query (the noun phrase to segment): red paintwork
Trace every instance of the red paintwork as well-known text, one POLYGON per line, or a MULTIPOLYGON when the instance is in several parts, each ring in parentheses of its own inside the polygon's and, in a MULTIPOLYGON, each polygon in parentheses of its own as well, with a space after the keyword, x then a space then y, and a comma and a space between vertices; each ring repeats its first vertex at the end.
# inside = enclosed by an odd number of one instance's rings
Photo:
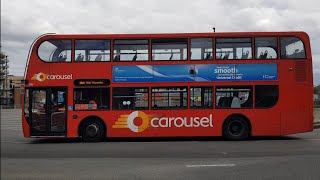
MULTIPOLYGON (((223 82, 205 83, 201 82, 191 83, 150 83, 146 84, 142 83, 111 83, 110 88, 115 87, 132 86, 136 87, 143 86, 193 86, 197 85, 201 86, 222 85, 242 85, 275 84, 279 84, 279 100, 276 106, 270 109, 218 109, 194 110, 190 109, 182 110, 142 110, 147 114, 163 114, 169 117, 174 116, 206 116, 213 114, 214 128, 147 128, 144 132, 135 133, 128 129, 115 129, 111 127, 117 120, 121 114, 129 114, 134 111, 68 111, 67 128, 67 137, 78 137, 78 126, 84 118, 92 115, 100 117, 106 124, 108 137, 139 137, 180 136, 222 136, 222 122, 230 115, 235 113, 244 115, 250 120, 253 136, 274 136, 313 131, 313 88, 312 65, 311 51, 309 38, 307 34, 303 32, 246 32, 242 33, 194 33, 172 34, 111 34, 106 35, 102 34, 96 35, 47 35, 40 38, 32 48, 25 79, 30 82, 26 87, 68 86, 68 106, 73 106, 73 80, 76 79, 97 79, 101 78, 113 80, 111 74, 113 65, 137 65, 142 64, 146 65, 155 64, 197 64, 254 63, 278 63, 278 80, 265 82, 261 81, 241 82, 223 82), (191 61, 158 61, 154 62, 150 61, 146 62, 113 62, 47 63, 38 59, 37 53, 37 49, 41 42, 51 39, 119 39, 167 37, 233 37, 272 36, 298 36, 305 44, 307 60, 299 60, 307 62, 306 82, 295 82, 295 64, 298 60, 256 60, 191 61), (31 79, 33 75, 42 72, 49 74, 74 74, 72 80, 53 80, 41 82, 37 81, 31 79), (73 115, 77 115, 78 119, 72 119, 73 115), (293 68, 293 71, 289 71, 288 68, 293 68)), ((24 136, 30 137, 29 128, 23 115, 22 121, 24 136)))

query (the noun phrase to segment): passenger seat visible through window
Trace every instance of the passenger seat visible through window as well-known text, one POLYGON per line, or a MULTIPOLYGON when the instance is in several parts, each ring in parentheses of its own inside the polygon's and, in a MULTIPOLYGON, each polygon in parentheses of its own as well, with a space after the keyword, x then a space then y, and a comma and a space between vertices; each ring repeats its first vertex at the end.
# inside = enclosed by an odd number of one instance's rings
POLYGON ((101 61, 102 59, 102 55, 100 53, 95 59, 95 61, 101 61))

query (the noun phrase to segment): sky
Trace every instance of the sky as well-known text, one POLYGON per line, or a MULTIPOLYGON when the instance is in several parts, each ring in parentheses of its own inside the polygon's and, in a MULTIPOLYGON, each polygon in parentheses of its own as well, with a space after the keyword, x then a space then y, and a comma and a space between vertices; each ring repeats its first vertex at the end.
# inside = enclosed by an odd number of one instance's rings
POLYGON ((10 74, 17 75, 23 75, 25 65, 30 47, 33 41, 39 36, 45 33, 70 34, 93 34, 128 33, 132 34, 141 33, 176 33, 199 32, 212 32, 212 27, 216 27, 216 32, 279 31, 305 31, 310 35, 312 51, 313 61, 314 85, 320 85, 320 1, 316 0, 204 0, 1 0, 1 51, 6 53, 9 57, 10 63, 10 74))

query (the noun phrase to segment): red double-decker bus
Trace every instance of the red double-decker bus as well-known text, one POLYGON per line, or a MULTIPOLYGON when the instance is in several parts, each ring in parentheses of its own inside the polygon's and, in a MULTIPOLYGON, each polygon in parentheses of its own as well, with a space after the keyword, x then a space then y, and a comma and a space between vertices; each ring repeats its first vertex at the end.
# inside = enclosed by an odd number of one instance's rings
POLYGON ((309 37, 305 32, 242 32, 240 33, 189 33, 167 34, 118 34, 72 35, 45 34, 37 39, 31 47, 25 71, 25 91, 22 121, 24 137, 81 137, 86 141, 98 141, 106 137, 171 137, 194 136, 222 136, 232 140, 242 140, 250 136, 278 136, 313 131, 313 90, 312 61, 309 37))

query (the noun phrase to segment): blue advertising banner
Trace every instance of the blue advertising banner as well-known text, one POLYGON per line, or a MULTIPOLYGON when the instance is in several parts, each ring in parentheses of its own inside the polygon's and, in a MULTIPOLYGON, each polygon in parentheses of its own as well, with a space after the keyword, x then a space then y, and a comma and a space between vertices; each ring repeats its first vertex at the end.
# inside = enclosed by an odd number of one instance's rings
POLYGON ((113 82, 194 82, 217 81, 247 81, 256 80, 254 81, 263 80, 278 80, 277 68, 277 64, 208 64, 195 64, 193 65, 147 65, 125 66, 113 66, 113 82))

